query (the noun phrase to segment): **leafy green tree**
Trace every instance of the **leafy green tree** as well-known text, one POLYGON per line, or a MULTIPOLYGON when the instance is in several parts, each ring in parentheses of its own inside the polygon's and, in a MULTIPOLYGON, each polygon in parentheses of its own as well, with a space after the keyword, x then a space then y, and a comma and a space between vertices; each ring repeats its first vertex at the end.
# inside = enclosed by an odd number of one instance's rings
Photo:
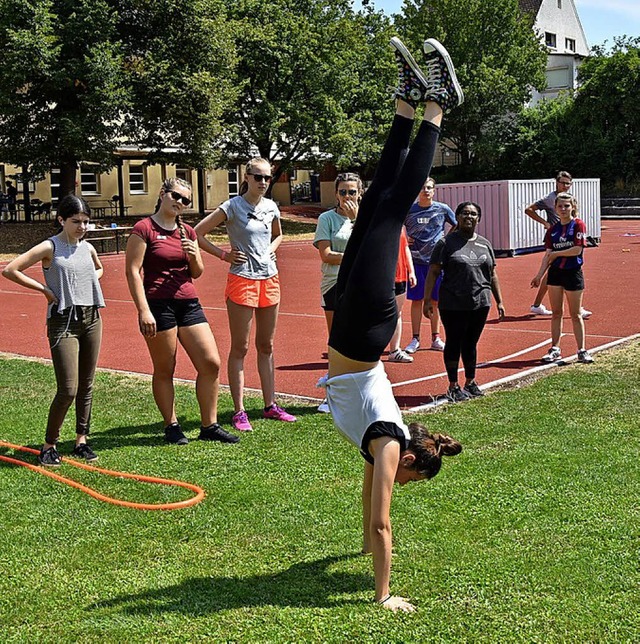
POLYGON ((545 87, 546 50, 532 29, 532 17, 520 12, 518 0, 405 0, 402 14, 397 16, 395 22, 400 34, 418 51, 426 37, 438 38, 447 48, 456 66, 457 75, 465 93, 465 103, 444 120, 443 140, 460 154, 463 178, 474 177, 473 165, 482 169, 474 175, 490 171, 492 156, 481 144, 484 134, 489 131, 493 133, 493 139, 503 129, 507 129, 511 115, 518 113, 531 96, 531 89, 545 87))
POLYGON ((392 32, 389 20, 384 14, 366 8, 359 12, 352 11, 350 0, 229 0, 228 9, 235 35, 238 54, 237 81, 240 93, 236 108, 228 114, 227 121, 231 134, 223 147, 229 156, 248 157, 257 154, 277 164, 277 176, 302 158, 310 167, 331 155, 333 162, 342 167, 362 164, 379 153, 382 133, 393 105, 386 87, 393 82, 395 68, 388 44, 392 32))

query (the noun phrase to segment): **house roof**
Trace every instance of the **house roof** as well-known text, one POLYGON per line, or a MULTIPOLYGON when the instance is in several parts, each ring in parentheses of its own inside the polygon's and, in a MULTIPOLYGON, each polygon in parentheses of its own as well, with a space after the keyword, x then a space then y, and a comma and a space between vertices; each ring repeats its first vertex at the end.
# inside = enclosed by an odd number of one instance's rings
POLYGON ((520 8, 523 12, 533 14, 534 18, 536 17, 542 4, 543 0, 519 0, 519 4, 520 8))

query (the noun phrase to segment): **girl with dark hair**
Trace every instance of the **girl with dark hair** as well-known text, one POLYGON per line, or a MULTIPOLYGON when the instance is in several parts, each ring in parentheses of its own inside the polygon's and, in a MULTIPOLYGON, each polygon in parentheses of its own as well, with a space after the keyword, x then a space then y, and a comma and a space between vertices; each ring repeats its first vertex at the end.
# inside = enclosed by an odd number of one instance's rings
POLYGON ((103 267, 93 246, 83 239, 90 221, 91 211, 86 201, 74 195, 68 195, 59 202, 57 219, 62 228, 58 234, 37 245, 10 262, 3 271, 3 276, 20 285, 42 293, 47 301, 47 332, 57 384, 57 391, 49 410, 45 439, 38 458, 41 465, 56 468, 61 462, 57 447, 61 427, 70 406, 75 400, 76 416, 76 439, 72 455, 92 463, 99 458, 87 443, 90 426, 94 378, 102 338, 102 323, 99 311, 105 304, 99 281, 103 273, 103 267), (42 263, 45 283, 28 276, 25 271, 38 262, 42 263))
POLYGON ((231 336, 231 347, 228 363, 229 384, 235 408, 232 424, 238 431, 252 431, 252 426, 244 406, 244 361, 248 350, 252 324, 254 319, 256 327, 255 341, 259 375, 264 403, 263 418, 293 423, 297 419, 275 402, 275 373, 273 345, 280 301, 280 285, 276 257, 276 252, 282 240, 280 212, 275 202, 265 196, 271 180, 271 167, 267 159, 253 158, 245 165, 245 177, 240 188, 240 194, 224 202, 195 227, 201 249, 230 264, 225 293, 225 297, 231 336), (205 235, 224 222, 232 250, 226 251, 210 242, 205 235))
MULTIPOLYGON (((425 294, 430 294, 439 275, 444 271, 439 296, 439 311, 446 333, 444 352, 444 362, 449 382, 447 396, 453 403, 484 395, 476 382, 477 346, 491 306, 491 293, 495 298, 500 320, 505 314, 496 268, 495 254, 489 241, 475 232, 482 215, 480 205, 467 201, 458 205, 455 213, 458 227, 437 243, 434 249, 425 286, 425 294), (462 390, 458 383, 458 369, 461 357, 465 372, 465 384, 462 390)), ((433 311, 434 302, 426 296, 424 306, 424 314, 430 317, 433 311)))
POLYGON ((460 453, 461 445, 450 437, 431 434, 419 425, 406 426, 380 359, 396 328, 397 312, 394 287, 400 235, 406 214, 429 174, 438 139, 443 112, 460 104, 463 98, 449 55, 441 44, 431 39, 424 42, 427 76, 423 72, 400 40, 394 37, 391 42, 399 68, 399 84, 395 92, 398 101, 395 116, 372 183, 362 199, 357 219, 342 259, 336 287, 337 304, 329 339, 329 377, 326 382, 327 401, 335 423, 340 432, 358 448, 366 461, 362 494, 363 504, 363 552, 372 552, 375 577, 375 601, 385 609, 411 611, 415 608, 405 598, 390 595, 391 539, 390 506, 394 482, 401 484, 432 478, 440 469, 442 456, 460 453), (417 105, 425 104, 423 121, 411 146, 410 141, 417 105))
POLYGON ((204 267, 193 228, 181 222, 182 213, 191 203, 191 186, 185 181, 175 178, 167 178, 162 185, 155 214, 136 223, 128 240, 126 252, 126 272, 129 289, 137 309, 139 328, 146 342, 153 364, 152 388, 155 401, 163 418, 166 442, 181 445, 189 443, 176 417, 174 378, 178 342, 183 346, 197 372, 196 393, 201 417, 200 440, 236 443, 240 438, 227 432, 218 424, 217 413, 220 359, 215 339, 198 299, 193 281, 202 275, 204 267))

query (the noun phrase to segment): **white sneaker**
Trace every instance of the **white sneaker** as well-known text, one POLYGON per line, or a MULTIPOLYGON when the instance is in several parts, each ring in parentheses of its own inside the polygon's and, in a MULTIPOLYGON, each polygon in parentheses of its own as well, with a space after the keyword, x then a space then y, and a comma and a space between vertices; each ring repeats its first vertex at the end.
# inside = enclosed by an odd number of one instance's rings
POLYGON ((581 311, 581 315, 582 319, 587 319, 592 315, 592 311, 582 308, 581 311))
POLYGON ((559 347, 552 346, 547 353, 541 359, 543 362, 548 363, 555 362, 561 359, 561 351, 559 347))
POLYGON ((594 362, 594 360, 587 350, 580 350, 577 354, 577 359, 579 362, 589 364, 594 362))
POLYGON ((414 337, 407 346, 404 350, 407 354, 413 354, 417 351, 420 346, 420 343, 418 339, 414 337))
POLYGON ((317 411, 321 413, 330 413, 330 409, 328 405, 327 399, 324 399, 320 405, 318 406, 317 411))
POLYGON ((552 311, 548 309, 542 303, 538 306, 533 305, 530 307, 530 311, 532 314, 539 315, 552 315, 552 311))
POLYGON ((400 349, 389 353, 388 361, 392 362, 401 363, 410 363, 414 361, 413 357, 404 351, 400 349))
POLYGON ((440 351, 444 351, 445 346, 445 342, 439 337, 437 337, 432 341, 431 346, 431 350, 440 351))

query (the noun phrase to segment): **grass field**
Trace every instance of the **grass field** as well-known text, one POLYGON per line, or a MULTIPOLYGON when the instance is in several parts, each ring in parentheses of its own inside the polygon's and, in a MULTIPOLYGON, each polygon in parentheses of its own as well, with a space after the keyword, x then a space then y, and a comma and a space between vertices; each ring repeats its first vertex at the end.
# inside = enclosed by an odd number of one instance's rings
MULTIPOLYGON (((415 601, 419 611, 409 615, 395 615, 372 605, 373 579, 370 558, 358 556, 361 544, 359 498, 362 463, 356 451, 338 436, 330 417, 293 405, 301 420, 292 426, 257 419, 254 432, 235 446, 193 442, 182 448, 164 444, 148 381, 103 372, 97 377, 92 443, 105 467, 190 481, 204 487, 208 496, 199 506, 171 512, 139 512, 105 504, 29 470, 0 462, 0 620, 3 642, 636 642, 640 640, 640 470, 640 344, 607 354, 598 354, 596 364, 569 366, 531 384, 418 417, 433 430, 450 433, 464 443, 464 454, 448 461, 437 479, 396 489, 393 506, 394 544, 392 590, 415 601)), ((52 367, 35 362, 3 358, 0 362, 0 439, 39 447, 53 388, 52 367)), ((100 476, 64 466, 58 470, 109 494, 150 503, 185 498, 184 491, 100 476)), ((184 386, 178 392, 179 415, 190 437, 197 433, 197 407, 192 387, 184 386)), ((63 430, 62 455, 70 451, 74 426, 68 419, 63 430)), ((228 425, 232 409, 229 397, 222 396, 222 420, 228 425)), ((258 417, 260 400, 249 401, 249 414, 258 417)))

